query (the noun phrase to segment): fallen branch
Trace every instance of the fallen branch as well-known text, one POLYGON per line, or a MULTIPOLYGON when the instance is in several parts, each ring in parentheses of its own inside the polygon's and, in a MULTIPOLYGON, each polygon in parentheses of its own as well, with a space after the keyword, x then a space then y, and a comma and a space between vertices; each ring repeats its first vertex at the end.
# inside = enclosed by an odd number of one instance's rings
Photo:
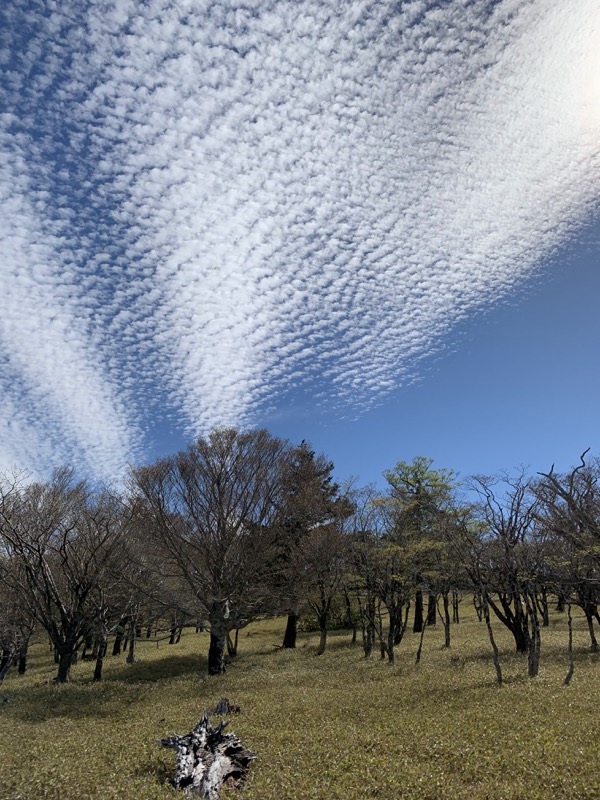
POLYGON ((177 763, 175 776, 172 782, 173 786, 182 790, 188 796, 201 798, 205 800, 219 800, 219 789, 224 785, 238 787, 244 780, 251 763, 257 754, 242 747, 239 739, 234 733, 224 734, 223 731, 228 723, 223 721, 215 728, 210 725, 206 712, 193 730, 185 736, 174 735, 169 738, 157 740, 159 744, 177 750, 177 763))

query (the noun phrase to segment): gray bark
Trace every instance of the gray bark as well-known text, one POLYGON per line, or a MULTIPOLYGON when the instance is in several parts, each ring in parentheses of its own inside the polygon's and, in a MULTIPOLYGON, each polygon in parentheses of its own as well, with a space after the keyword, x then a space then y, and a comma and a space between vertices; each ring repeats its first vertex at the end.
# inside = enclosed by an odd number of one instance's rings
POLYGON ((174 735, 170 738, 157 740, 159 744, 177 750, 177 763, 175 776, 172 782, 174 787, 182 790, 185 795, 191 797, 198 797, 204 800, 219 800, 219 790, 224 785, 237 787, 243 782, 252 761, 257 756, 253 752, 243 748, 239 739, 234 733, 224 734, 223 731, 228 723, 223 721, 214 729, 210 724, 206 713, 191 732, 184 736, 174 735))
POLYGON ((487 598, 484 598, 482 604, 482 612, 484 617, 493 654, 493 661, 496 673, 497 682, 500 687, 503 683, 503 678, 500 664, 498 648, 496 644, 491 623, 487 598))
POLYGON ((572 613, 570 602, 568 605, 568 645, 569 667, 566 675, 562 683, 567 686, 569 685, 573 676, 574 670, 573 638, 572 613))

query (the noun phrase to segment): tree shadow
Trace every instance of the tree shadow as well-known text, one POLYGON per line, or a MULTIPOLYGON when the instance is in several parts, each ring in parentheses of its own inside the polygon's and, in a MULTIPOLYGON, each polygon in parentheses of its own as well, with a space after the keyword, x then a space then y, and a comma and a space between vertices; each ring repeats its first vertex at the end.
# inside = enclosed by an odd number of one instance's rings
POLYGON ((116 681, 121 681, 125 683, 154 682, 194 674, 203 677, 207 674, 208 664, 206 657, 195 654, 182 654, 167 655, 156 660, 145 661, 141 659, 132 664, 123 663, 117 667, 111 666, 106 678, 107 682, 116 681))
POLYGON ((149 777, 154 779, 162 786, 172 786, 172 780, 175 774, 175 763, 173 758, 173 764, 169 764, 160 757, 156 758, 145 762, 136 769, 134 775, 141 777, 149 777))
POLYGON ((124 699, 129 703, 136 702, 141 694, 133 689, 127 691, 126 698, 106 689, 95 692, 91 691, 89 684, 68 683, 63 685, 27 687, 12 690, 10 694, 10 714, 20 720, 32 724, 42 724, 49 720, 64 717, 76 720, 89 718, 106 719, 121 712, 124 699))

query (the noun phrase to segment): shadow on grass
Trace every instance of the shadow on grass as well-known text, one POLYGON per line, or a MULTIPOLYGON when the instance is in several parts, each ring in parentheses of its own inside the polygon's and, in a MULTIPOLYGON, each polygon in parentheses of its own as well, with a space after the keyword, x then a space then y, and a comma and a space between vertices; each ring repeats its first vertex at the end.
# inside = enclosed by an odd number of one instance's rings
POLYGON ((157 683, 175 678, 196 675, 203 678, 207 673, 207 659, 194 654, 173 654, 157 660, 139 661, 132 665, 124 664, 106 664, 103 681, 93 682, 92 678, 93 672, 77 672, 69 683, 61 685, 48 680, 31 685, 19 685, 17 680, 12 680, 3 686, 2 697, 7 699, 2 708, 3 717, 11 716, 34 724, 61 717, 76 719, 98 718, 105 719, 122 712, 123 706, 137 702, 145 690, 143 684, 157 683))
POLYGON ((135 775, 144 778, 148 777, 153 778, 162 786, 172 786, 172 780, 175 774, 175 764, 173 759, 173 764, 168 764, 160 756, 155 759, 149 760, 144 763, 135 770, 135 775))
POLYGON ((130 689, 125 696, 98 684, 98 691, 91 691, 89 685, 69 683, 61 686, 55 685, 31 687, 23 690, 12 691, 10 698, 10 714, 20 720, 35 724, 63 717, 76 720, 82 720, 90 718, 106 719, 121 712, 124 704, 136 703, 141 692, 130 689))
POLYGON ((111 666, 106 676, 106 682, 121 681, 125 683, 152 682, 190 675, 196 675, 203 678, 207 673, 207 659, 197 654, 186 654, 182 653, 165 656, 158 659, 145 661, 141 659, 132 664, 121 664, 117 667, 111 666))
MULTIPOLYGON (((298 634, 295 648, 289 649, 283 648, 282 645, 276 642, 272 642, 263 649, 255 651, 254 655, 267 656, 279 653, 294 652, 292 650, 313 652, 317 649, 319 642, 319 633, 312 631, 301 631, 298 634)), ((360 638, 354 643, 351 642, 352 634, 351 630, 340 629, 328 632, 326 651, 346 649, 352 650, 356 648, 360 648, 360 638)))

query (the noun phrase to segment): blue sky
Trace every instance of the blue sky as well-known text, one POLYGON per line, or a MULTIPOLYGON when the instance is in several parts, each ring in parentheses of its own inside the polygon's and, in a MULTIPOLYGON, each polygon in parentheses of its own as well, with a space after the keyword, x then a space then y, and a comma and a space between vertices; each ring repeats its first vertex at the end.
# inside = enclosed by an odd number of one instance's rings
POLYGON ((600 337, 598 248, 600 243, 597 229, 588 229, 542 270, 536 280, 514 294, 509 302, 465 323, 448 341, 446 350, 428 360, 414 384, 399 389, 379 407, 350 422, 331 418, 306 419, 303 426, 294 420, 272 418, 271 429, 294 439, 303 432, 312 442, 318 442, 343 469, 336 470, 339 480, 351 474, 384 487, 383 469, 391 469, 398 460, 410 461, 416 455, 432 456, 435 466, 455 469, 463 479, 471 475, 517 471, 524 466, 529 473, 548 470, 553 463, 559 471, 571 467, 588 446, 594 454, 600 453, 600 373, 595 355, 600 352, 600 337))
POLYGON ((119 480, 130 464, 148 462, 219 425, 262 426, 295 442, 305 438, 334 461, 340 478, 354 474, 361 482, 381 481, 381 471, 421 453, 465 475, 518 466, 567 468, 588 445, 598 454, 598 218, 600 186, 600 7, 596 0, 462 0, 392 4, 368 0, 222 1, 106 0, 60 4, 6 0, 0 13, 0 470, 21 468, 42 476, 55 465, 69 463, 95 480, 119 480))

